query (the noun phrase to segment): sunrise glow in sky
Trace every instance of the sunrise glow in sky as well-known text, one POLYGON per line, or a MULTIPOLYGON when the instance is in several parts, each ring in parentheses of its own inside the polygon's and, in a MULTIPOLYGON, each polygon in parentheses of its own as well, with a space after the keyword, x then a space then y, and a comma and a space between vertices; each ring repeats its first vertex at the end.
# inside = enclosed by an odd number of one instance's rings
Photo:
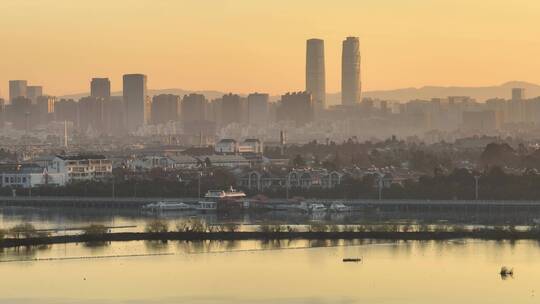
POLYGON ((56 95, 87 92, 91 77, 110 77, 113 90, 121 90, 121 75, 125 73, 146 73, 149 78, 149 88, 182 88, 192 90, 217 90, 244 93, 255 91, 277 94, 304 89, 305 40, 313 37, 325 39, 327 92, 338 92, 340 87, 341 41, 347 36, 359 36, 361 41, 363 84, 364 90, 374 90, 429 85, 492 85, 511 80, 519 80, 540 83, 540 0, 339 0, 163 0, 0 0, 0 96, 7 97, 7 83, 9 79, 27 79, 30 84, 43 84, 46 93, 56 95))

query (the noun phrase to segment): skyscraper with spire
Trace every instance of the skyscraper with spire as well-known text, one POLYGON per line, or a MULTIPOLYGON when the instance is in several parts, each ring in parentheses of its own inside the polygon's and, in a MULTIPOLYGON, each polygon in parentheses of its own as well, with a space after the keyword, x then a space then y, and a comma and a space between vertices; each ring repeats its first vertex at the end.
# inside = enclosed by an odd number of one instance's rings
POLYGON ((326 108, 326 92, 325 69, 324 46, 324 40, 320 39, 308 39, 306 47, 306 91, 312 94, 313 101, 316 111, 326 108))
POLYGON ((342 105, 351 105, 361 102, 361 66, 360 45, 358 37, 348 37, 343 41, 342 58, 342 76, 341 85, 342 105))

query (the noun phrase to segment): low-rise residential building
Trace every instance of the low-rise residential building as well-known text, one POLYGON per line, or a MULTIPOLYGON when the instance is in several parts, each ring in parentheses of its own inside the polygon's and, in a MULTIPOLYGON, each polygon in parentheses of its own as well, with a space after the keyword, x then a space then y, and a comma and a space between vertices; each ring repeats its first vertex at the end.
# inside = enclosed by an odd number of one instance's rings
POLYGON ((239 178, 239 184, 243 189, 250 190, 255 190, 262 191, 267 189, 286 188, 284 187, 308 189, 315 187, 326 189, 330 189, 335 187, 341 183, 343 177, 342 173, 335 171, 328 171, 324 169, 295 169, 289 172, 251 171, 239 178))
POLYGON ((53 160, 47 171, 53 173, 61 173, 67 175, 67 182, 76 181, 80 181, 101 179, 110 178, 112 175, 112 161, 104 156, 102 155, 57 155, 53 160))
POLYGON ((296 169, 291 171, 288 175, 288 181, 289 187, 297 187, 305 189, 308 189, 312 187, 329 188, 333 188, 339 184, 340 184, 343 176, 344 175, 336 171, 330 171, 323 169, 296 169))
POLYGON ((217 144, 216 142, 215 151, 216 153, 227 154, 232 154, 237 153, 238 144, 237 144, 236 140, 232 139, 221 139, 217 144))
POLYGON ((222 154, 263 154, 263 143, 259 139, 253 138, 249 138, 240 143, 233 139, 223 139, 218 142, 215 147, 215 153, 222 154))
POLYGON ((175 169, 193 169, 201 166, 201 164, 200 160, 196 159, 196 158, 189 155, 178 155, 174 156, 171 156, 172 161, 173 159, 175 169))
POLYGON ((196 157, 199 161, 207 166, 226 167, 232 168, 239 167, 251 167, 251 161, 242 156, 236 155, 204 155, 202 156, 198 156, 196 157))
POLYGON ((253 139, 246 139, 242 144, 238 145, 238 152, 241 153, 247 153, 262 154, 263 152, 263 144, 259 139, 255 139, 251 138, 253 139))
POLYGON ((2 187, 23 188, 30 188, 44 186, 64 186, 66 183, 66 176, 61 173, 49 173, 46 168, 40 167, 39 165, 33 164, 21 165, 17 164, 9 167, 11 168, 2 168, 2 172, 0 174, 0 183, 2 187))
POLYGON ((142 156, 144 157, 139 157, 132 159, 128 161, 128 168, 132 170, 141 171, 146 171, 157 168, 165 169, 165 170, 169 169, 173 169, 175 166, 175 162, 172 158, 163 156, 142 156))

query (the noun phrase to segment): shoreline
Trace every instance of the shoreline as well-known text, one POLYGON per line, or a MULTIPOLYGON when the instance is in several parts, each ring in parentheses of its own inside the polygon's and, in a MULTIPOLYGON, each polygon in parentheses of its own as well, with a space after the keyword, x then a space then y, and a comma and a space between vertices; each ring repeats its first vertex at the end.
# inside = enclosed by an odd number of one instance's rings
POLYGON ((496 240, 540 240, 540 231, 494 231, 438 232, 342 232, 134 232, 108 233, 101 235, 75 235, 22 238, 6 238, 0 241, 0 248, 76 243, 96 243, 138 241, 210 241, 275 240, 293 239, 302 240, 358 240, 362 239, 381 240, 425 241, 438 240, 467 239, 496 240))

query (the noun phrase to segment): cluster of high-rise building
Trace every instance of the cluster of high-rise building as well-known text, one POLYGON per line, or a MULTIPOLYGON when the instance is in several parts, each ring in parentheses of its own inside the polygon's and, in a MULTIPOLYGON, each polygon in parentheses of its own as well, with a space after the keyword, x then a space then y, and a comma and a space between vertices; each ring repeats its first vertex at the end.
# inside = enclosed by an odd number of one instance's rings
MULTIPOLYGON (((324 41, 320 39, 308 39, 306 50, 306 82, 305 91, 286 93, 276 102, 270 102, 271 96, 263 93, 255 93, 244 96, 230 93, 209 101, 201 94, 192 94, 181 97, 176 95, 168 94, 149 96, 147 88, 147 76, 142 74, 127 74, 123 76, 123 85, 122 96, 112 96, 111 91, 111 81, 107 78, 92 78, 90 85, 90 95, 77 100, 69 99, 58 99, 44 94, 42 86, 29 86, 26 80, 14 80, 9 82, 9 101, 0 103, 0 124, 9 123, 16 129, 29 130, 52 121, 67 122, 81 132, 88 134, 120 134, 131 133, 150 125, 178 124, 185 134, 201 137, 213 136, 218 128, 234 124, 249 124, 255 126, 263 126, 276 121, 289 121, 298 126, 303 126, 323 116, 326 109, 326 87, 324 41)), ((360 103, 361 93, 359 39, 355 37, 348 37, 343 41, 342 64, 342 105, 354 105, 360 103)))
POLYGON ((111 81, 107 78, 93 78, 90 82, 90 94, 77 100, 71 99, 61 99, 45 94, 41 86, 30 86, 26 80, 9 80, 9 101, 0 100, 0 125, 10 125, 15 129, 28 131, 55 121, 87 135, 123 135, 127 134, 146 135, 182 135, 184 143, 211 143, 217 136, 255 136, 268 139, 265 129, 275 137, 283 129, 293 138, 319 139, 328 137, 343 138, 356 136, 361 129, 366 138, 384 136, 389 132, 403 136, 431 130, 449 131, 458 130, 470 130, 482 132, 494 132, 525 123, 540 123, 540 98, 526 99, 524 89, 513 88, 510 99, 493 99, 480 103, 466 96, 453 96, 428 100, 412 100, 406 103, 397 103, 385 100, 362 99, 360 43, 358 37, 348 37, 342 42, 341 81, 341 105, 327 106, 325 52, 324 39, 310 39, 306 41, 305 91, 285 93, 278 98, 259 92, 243 95, 229 93, 210 100, 204 95, 194 93, 183 96, 171 94, 150 95, 147 87, 148 77, 142 74, 125 74, 122 79, 122 94, 117 96, 111 93, 111 81))

